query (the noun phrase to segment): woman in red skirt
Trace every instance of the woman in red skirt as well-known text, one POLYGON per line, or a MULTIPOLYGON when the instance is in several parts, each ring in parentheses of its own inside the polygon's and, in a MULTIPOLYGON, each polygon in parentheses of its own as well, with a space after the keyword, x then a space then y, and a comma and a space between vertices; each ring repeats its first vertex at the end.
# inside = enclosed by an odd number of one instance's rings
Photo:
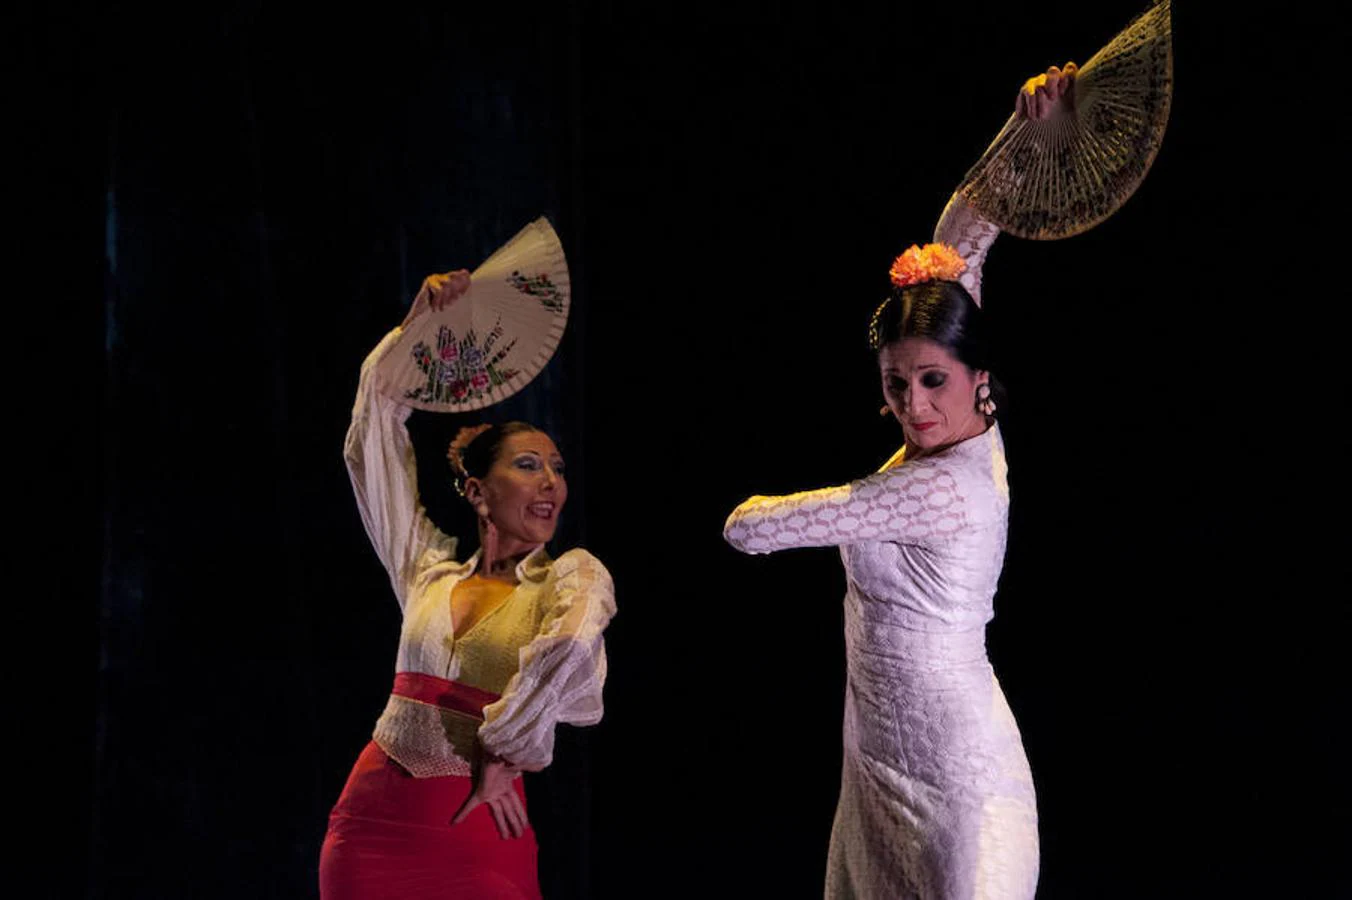
MULTIPOLYGON (((556 723, 587 725, 600 721, 606 662, 602 633, 615 611, 611 578, 599 559, 578 548, 551 560, 543 546, 553 535, 568 494, 562 459, 550 436, 522 422, 461 430, 449 452, 460 490, 478 515, 481 549, 463 563, 455 561, 456 541, 435 528, 418 501, 412 447, 404 424, 410 411, 374 388, 374 368, 399 338, 403 325, 385 338, 365 361, 344 453, 365 528, 388 574, 404 615, 391 698, 331 814, 320 860, 320 889, 323 900, 538 898, 537 850, 519 774, 550 764, 556 723)), ((468 288, 468 272, 428 277, 405 322, 452 302, 468 288)))

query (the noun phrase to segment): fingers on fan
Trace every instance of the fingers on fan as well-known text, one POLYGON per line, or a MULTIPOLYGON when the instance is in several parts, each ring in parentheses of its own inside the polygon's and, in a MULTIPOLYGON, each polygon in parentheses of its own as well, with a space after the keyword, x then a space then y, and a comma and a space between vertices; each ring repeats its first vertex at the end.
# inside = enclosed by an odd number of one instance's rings
POLYGON ((377 365, 377 379, 381 392, 405 406, 428 411, 464 413, 500 403, 527 385, 551 358, 565 329, 569 308, 570 281, 562 245, 548 220, 540 217, 476 268, 471 288, 469 272, 462 270, 440 273, 423 283, 429 290, 397 340, 377 365), (440 297, 433 298, 430 289, 440 288, 440 297), (435 311, 433 315, 419 315, 424 310, 435 311))
POLYGON ((1082 233, 1113 214, 1138 187, 1155 158, 1168 121, 1172 95, 1171 1, 1160 0, 1099 49, 1083 67, 1072 62, 1024 82, 1016 104, 1016 113, 957 188, 968 205, 1002 231, 1025 238, 1048 240, 1082 233))

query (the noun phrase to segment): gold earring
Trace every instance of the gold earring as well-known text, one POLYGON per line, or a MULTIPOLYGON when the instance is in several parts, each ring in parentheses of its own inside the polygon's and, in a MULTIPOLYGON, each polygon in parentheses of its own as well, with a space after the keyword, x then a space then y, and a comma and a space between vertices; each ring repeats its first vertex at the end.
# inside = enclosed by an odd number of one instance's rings
POLYGON ((885 405, 880 408, 879 413, 880 416, 886 416, 890 414, 891 410, 889 406, 885 405))

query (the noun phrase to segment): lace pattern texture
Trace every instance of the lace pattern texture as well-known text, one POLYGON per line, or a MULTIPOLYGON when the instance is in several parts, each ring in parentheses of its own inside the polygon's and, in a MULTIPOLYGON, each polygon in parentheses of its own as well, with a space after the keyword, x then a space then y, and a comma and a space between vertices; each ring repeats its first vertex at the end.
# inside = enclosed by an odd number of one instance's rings
POLYGON ((1018 729, 985 654, 984 635, 1003 558, 1007 518, 1004 454, 997 428, 986 433, 933 456, 908 462, 844 486, 781 497, 755 497, 735 509, 724 532, 730 543, 746 552, 768 552, 806 546, 840 545, 847 576, 845 611, 847 667, 841 792, 832 832, 825 894, 829 898, 943 898, 1021 900, 1034 897, 1039 865, 1035 790, 1018 729))

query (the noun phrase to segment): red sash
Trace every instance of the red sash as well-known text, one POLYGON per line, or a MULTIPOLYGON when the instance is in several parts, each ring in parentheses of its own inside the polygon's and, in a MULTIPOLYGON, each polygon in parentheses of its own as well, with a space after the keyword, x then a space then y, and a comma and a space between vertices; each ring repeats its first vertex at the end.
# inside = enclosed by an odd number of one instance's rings
POLYGON ((483 720, 483 707, 500 700, 500 695, 461 683, 419 673, 401 672, 396 674, 392 694, 483 720))

